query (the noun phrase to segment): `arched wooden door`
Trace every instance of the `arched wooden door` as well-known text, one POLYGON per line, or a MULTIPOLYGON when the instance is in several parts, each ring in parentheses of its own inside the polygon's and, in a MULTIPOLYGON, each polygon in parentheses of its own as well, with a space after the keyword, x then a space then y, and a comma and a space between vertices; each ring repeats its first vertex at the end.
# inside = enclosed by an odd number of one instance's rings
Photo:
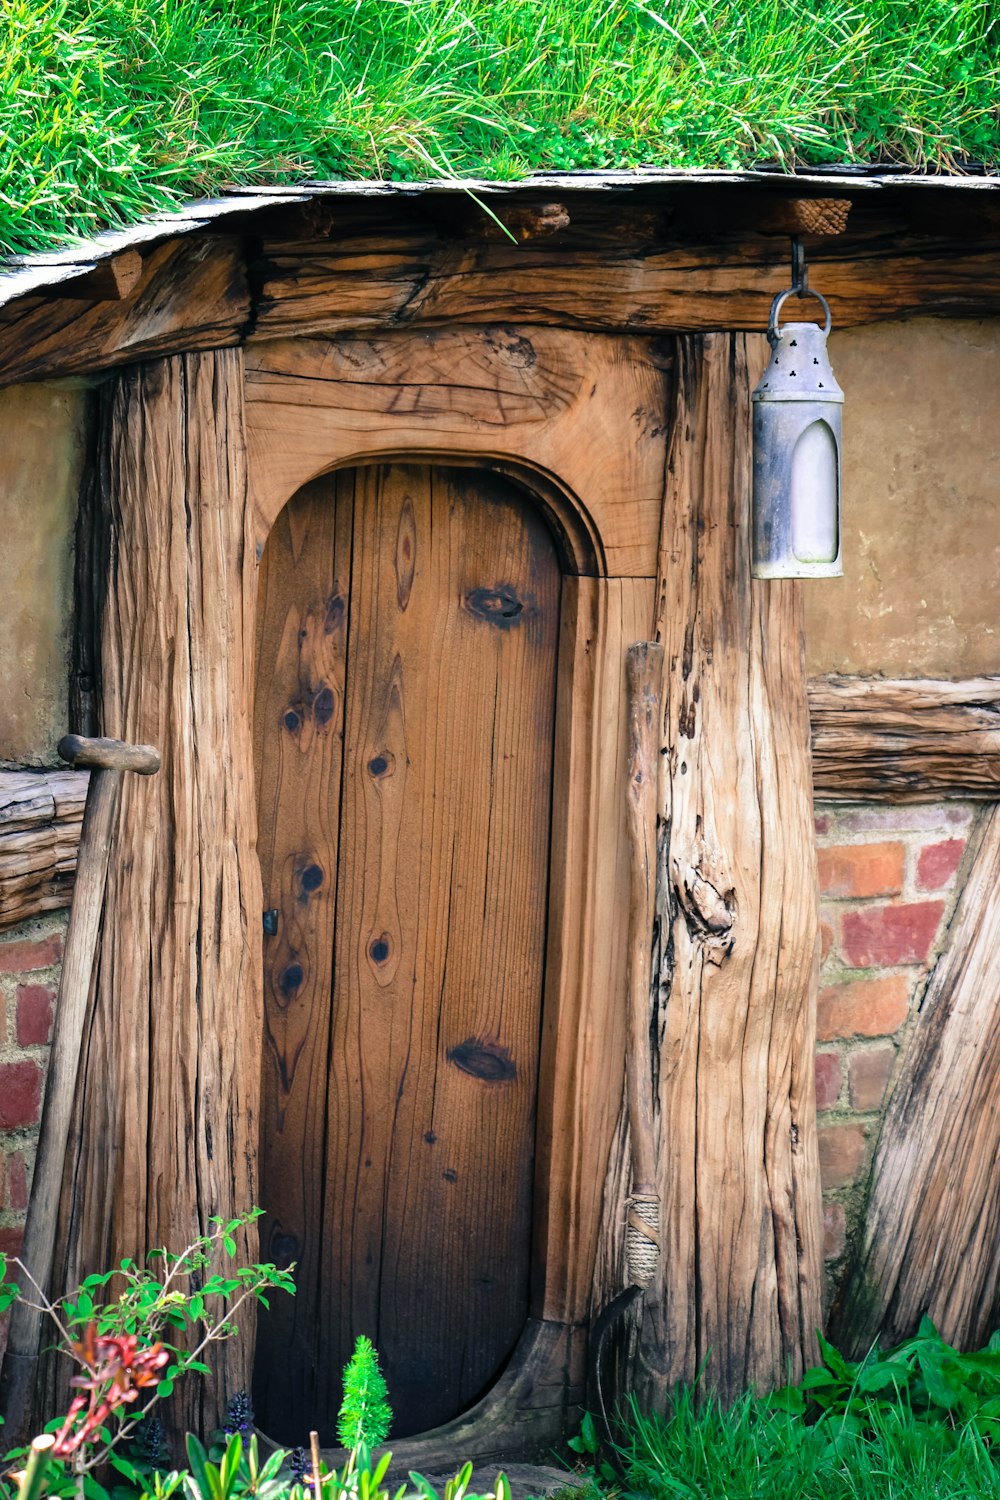
POLYGON ((519 488, 487 470, 397 464, 336 472, 300 490, 278 518, 263 555, 258 614, 255 737, 265 921, 265 1022, 260 1172, 264 1255, 298 1264, 296 1299, 278 1299, 260 1319, 254 1389, 258 1423, 274 1439, 300 1444, 312 1426, 333 1443, 342 1367, 359 1332, 372 1336, 382 1356, 399 1437, 428 1429, 460 1413, 489 1388, 513 1349, 528 1312, 534 1138, 545 939, 560 571, 551 536, 519 488))

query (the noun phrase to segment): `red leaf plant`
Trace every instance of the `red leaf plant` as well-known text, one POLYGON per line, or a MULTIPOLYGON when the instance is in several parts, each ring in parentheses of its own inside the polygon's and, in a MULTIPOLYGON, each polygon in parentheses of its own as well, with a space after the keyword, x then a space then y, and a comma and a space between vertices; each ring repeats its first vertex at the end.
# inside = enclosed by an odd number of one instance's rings
POLYGON ((161 1377, 159 1373, 169 1360, 169 1353, 159 1342, 141 1348, 136 1334, 99 1334, 96 1323, 91 1322, 85 1328, 79 1341, 70 1345, 71 1352, 85 1372, 71 1378, 70 1385, 88 1394, 74 1397, 64 1423, 57 1436, 52 1456, 68 1457, 93 1438, 113 1411, 137 1401, 142 1390, 156 1385, 161 1377))

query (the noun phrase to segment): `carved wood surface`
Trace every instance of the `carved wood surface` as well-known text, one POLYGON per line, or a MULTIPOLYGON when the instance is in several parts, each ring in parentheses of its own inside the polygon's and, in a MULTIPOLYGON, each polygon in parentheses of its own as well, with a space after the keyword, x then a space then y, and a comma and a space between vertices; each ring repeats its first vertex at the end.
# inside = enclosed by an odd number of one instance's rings
POLYGON ((946 1340, 965 1348, 980 1348, 995 1329, 1000 1313, 1000 1110, 997 1105, 1000 1055, 1000 806, 985 810, 972 865, 948 933, 944 953, 932 975, 905 1047, 878 1141, 860 1252, 832 1315, 833 1336, 860 1357, 878 1333, 887 1347, 913 1334, 922 1314, 928 1313, 946 1340))
POLYGON ((815 796, 828 801, 930 801, 953 798, 1000 799, 1000 680, 999 676, 960 681, 871 679, 844 677, 814 678, 809 685, 815 796))
MULTIPOLYGON (((748 1385, 777 1385, 812 1359, 820 1311, 820 1193, 814 1114, 814 1020, 818 911, 810 780, 800 592, 797 584, 751 584, 749 575, 750 387, 764 359, 763 341, 717 335, 680 340, 656 616, 665 654, 658 1030, 659 1188, 663 1204, 663 1253, 657 1278, 646 1294, 639 1384, 660 1405, 678 1380, 693 1380, 704 1364, 706 1384, 730 1400, 748 1385)), ((624 1172, 626 1155, 618 1149, 611 1172, 624 1172)), ((608 1199, 621 1201, 627 1184, 621 1181, 608 1199)))
MULTIPOLYGON (((71 1287, 81 1275, 158 1244, 180 1249, 217 1214, 228 1217, 254 1204, 260 1060, 260 898, 250 724, 254 554, 250 536, 242 430, 243 354, 225 351, 154 362, 117 377, 110 406, 103 502, 110 512, 112 554, 103 626, 101 728, 108 735, 161 747, 164 765, 156 778, 127 778, 111 864, 95 998, 84 1044, 76 1122, 67 1158, 54 1282, 71 1287)), ((177 1425, 213 1428, 221 1401, 248 1384, 248 1342, 233 1339, 222 1346, 213 1375, 174 1396, 177 1425)), ((240 1256, 255 1260, 256 1234, 241 1237, 240 1256)))
MULTIPOLYGON (((661 235, 660 242, 629 243, 626 231, 619 246, 582 247, 557 238, 517 245, 508 241, 464 240, 414 227, 378 237, 369 226, 325 240, 266 240, 263 245, 263 278, 255 326, 255 338, 283 337, 296 332, 319 335, 446 323, 552 325, 579 329, 657 333, 728 328, 764 331, 772 297, 790 284, 786 259, 766 236, 727 241, 719 221, 702 241, 678 218, 678 233, 661 235)), ((849 234, 818 243, 810 252, 811 278, 829 300, 834 326, 840 328, 914 313, 954 315, 1000 310, 1000 261, 996 245, 945 240, 907 241, 904 234, 851 240, 849 234)))
POLYGON ((448 454, 485 462, 512 459, 551 488, 553 529, 565 532, 568 572, 602 572, 594 556, 602 544, 607 571, 613 576, 653 576, 663 480, 668 352, 643 339, 612 339, 562 330, 499 328, 442 329, 418 338, 411 333, 355 339, 292 339, 259 342, 247 349, 247 424, 258 541, 262 545, 279 510, 300 486, 336 464, 400 454, 448 454), (560 505, 559 487, 569 490, 577 503, 560 505))
POLYGON ((68 906, 71 896, 89 774, 68 769, 0 771, 0 930, 32 917, 68 906))
POLYGON ((360 1332, 375 1332, 393 1399, 396 1435, 424 1432, 465 1409, 502 1369, 527 1319, 539 1030, 541 1016, 560 574, 553 544, 539 516, 509 482, 486 472, 400 464, 346 472, 318 482, 284 510, 264 556, 257 733, 265 904, 278 910, 278 933, 265 944, 265 1067, 261 1193, 277 1252, 304 1262, 295 1304, 261 1323, 257 1412, 267 1434, 293 1442, 310 1426, 334 1441, 341 1371, 360 1332))
POLYGON ((78 286, 69 297, 26 297, 0 309, 0 386, 30 379, 91 373, 162 354, 197 351, 239 343, 250 312, 246 271, 240 243, 236 238, 211 236, 169 242, 149 251, 131 288, 116 300, 107 300, 100 285, 93 300, 81 302, 78 286))

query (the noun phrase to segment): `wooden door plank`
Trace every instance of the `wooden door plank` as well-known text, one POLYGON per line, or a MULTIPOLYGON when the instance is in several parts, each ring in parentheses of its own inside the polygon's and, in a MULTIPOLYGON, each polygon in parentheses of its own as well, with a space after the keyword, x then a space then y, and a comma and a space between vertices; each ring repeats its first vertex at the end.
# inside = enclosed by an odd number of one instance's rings
POLYGON ((628 904, 628 855, 624 818, 627 759, 625 652, 629 645, 648 636, 653 608, 652 580, 565 578, 560 633, 552 846, 552 880, 539 1109, 535 1285, 534 1305, 541 1318, 573 1325, 584 1324, 590 1312, 596 1258, 606 1215, 622 1217, 621 1203, 605 1205, 603 1175, 594 1165, 608 1160, 622 1101, 625 1025, 624 984, 628 904))
POLYGON ((331 1382, 328 1411, 336 1410, 338 1366, 356 1333, 369 1332, 383 1353, 400 1435, 425 1429, 466 1406, 497 1371, 523 1328, 527 1311, 534 1121, 544 945, 559 575, 554 549, 541 522, 512 498, 507 482, 476 473, 398 466, 360 473, 355 527, 329 1114, 328 1183, 324 1212, 332 1268, 320 1314, 331 1382))
POLYGON ((877 1333, 887 1347, 913 1334, 924 1312, 930 1315, 945 1339, 963 1348, 980 1348, 995 1329, 1000 1311, 1000 1006, 1000 807, 985 808, 972 862, 949 932, 945 951, 933 973, 905 1047, 877 1145, 861 1246, 832 1316, 833 1334, 849 1348, 863 1355, 877 1333))
POLYGON ((277 931, 264 939, 264 1029, 261 1116, 260 1204, 267 1210, 260 1237, 268 1258, 282 1265, 295 1261, 298 1293, 294 1299, 274 1299, 271 1310, 259 1316, 254 1386, 255 1407, 269 1437, 292 1444, 302 1442, 304 1414, 315 1406, 317 1370, 322 1360, 315 1310, 317 1291, 327 1270, 321 1213, 340 813, 354 475, 349 472, 317 481, 294 497, 277 520, 262 557, 258 606, 255 738, 260 854, 264 909, 277 913, 277 931))
POLYGON ((255 504, 261 542, 290 492, 332 465, 400 453, 514 460, 570 496, 563 509, 586 535, 598 562, 570 563, 568 570, 651 577, 655 572, 666 443, 665 422, 667 378, 662 351, 652 341, 627 337, 611 338, 544 328, 525 330, 506 328, 448 329, 351 339, 291 339, 262 343, 249 351, 247 392, 255 504))

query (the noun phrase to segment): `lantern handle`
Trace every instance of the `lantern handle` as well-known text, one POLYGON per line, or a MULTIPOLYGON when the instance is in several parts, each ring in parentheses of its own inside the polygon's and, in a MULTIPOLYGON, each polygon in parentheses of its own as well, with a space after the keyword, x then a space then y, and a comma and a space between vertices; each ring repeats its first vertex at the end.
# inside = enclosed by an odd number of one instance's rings
POLYGON ((829 305, 821 293, 812 288, 801 291, 797 287, 792 287, 776 296, 773 301, 770 310, 767 333, 768 340, 773 346, 779 338, 778 321, 782 307, 787 299, 792 296, 810 296, 818 300, 823 309, 825 317, 824 335, 828 336, 831 330, 832 323, 829 305))

